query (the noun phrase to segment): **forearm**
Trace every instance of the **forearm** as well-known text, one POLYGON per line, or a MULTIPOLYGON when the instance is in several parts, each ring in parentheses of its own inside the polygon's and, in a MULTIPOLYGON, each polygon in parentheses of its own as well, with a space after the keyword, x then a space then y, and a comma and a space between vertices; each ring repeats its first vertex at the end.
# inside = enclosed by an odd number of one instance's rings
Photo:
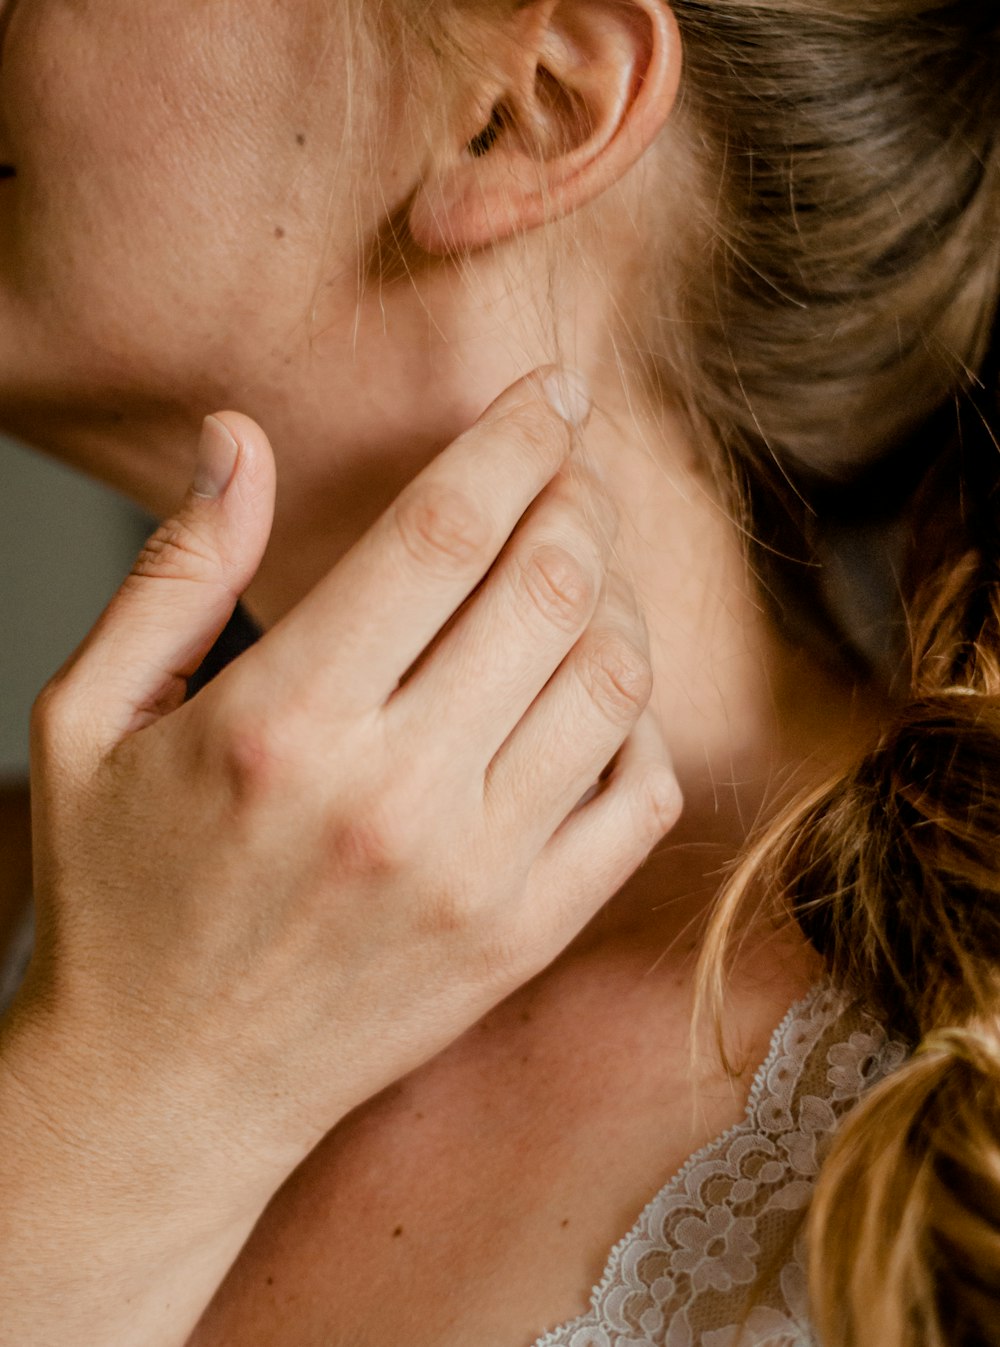
POLYGON ((181 1119, 184 1101, 171 1103, 136 1072, 134 1086, 108 1083, 75 1052, 69 1067, 34 1030, 11 1028, 8 1021, 0 1035, 0 1347, 182 1347, 247 1238, 269 1194, 228 1191, 223 1158, 189 1142, 190 1119, 181 1119))

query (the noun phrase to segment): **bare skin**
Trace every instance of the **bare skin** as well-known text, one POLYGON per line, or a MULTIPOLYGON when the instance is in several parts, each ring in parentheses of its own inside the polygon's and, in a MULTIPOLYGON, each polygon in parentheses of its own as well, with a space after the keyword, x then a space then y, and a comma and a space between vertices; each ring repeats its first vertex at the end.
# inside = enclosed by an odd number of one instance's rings
MULTIPOLYGON (((523 1344, 584 1311, 612 1247, 687 1157, 741 1118, 750 1081, 779 1020, 817 975, 815 960, 792 931, 752 939, 731 983, 727 1032, 744 1074, 732 1081, 720 1070, 707 1035, 702 1042, 703 1076, 692 1081, 688 1054, 693 978, 702 925, 724 864, 738 851, 748 823, 778 800, 783 785, 805 785, 851 750, 869 715, 802 653, 782 645, 741 580, 739 553, 695 475, 659 498, 658 533, 675 557, 711 541, 717 569, 689 574, 688 611, 671 594, 675 622, 688 621, 732 654, 712 664, 718 680, 701 705, 744 706, 743 733, 717 715, 692 727, 691 671, 657 683, 658 714, 677 731, 670 738, 687 799, 681 823, 555 963, 426 1066, 358 1110, 334 1130, 275 1196, 188 1347, 280 1343, 304 1347, 364 1347, 399 1342, 429 1347, 461 1347, 473 1337, 485 1347, 523 1344), (714 726, 715 756, 697 762, 694 742, 705 748, 707 725, 714 726)), ((703 643, 691 660, 707 658, 703 643)), ((628 548, 628 524, 618 544, 628 548)))
MULTIPOLYGON (((310 1156, 275 1197, 191 1342, 278 1341, 462 1341, 474 1327, 497 1341, 528 1341, 556 1321, 579 1313, 611 1245, 685 1156, 740 1116, 748 1078, 727 1082, 706 1051, 706 1074, 694 1083, 688 1073, 691 975, 699 925, 718 865, 730 855, 745 830, 745 812, 759 808, 774 776, 812 746, 813 772, 845 746, 828 721, 793 713, 803 677, 819 687, 819 673, 770 635, 749 592, 735 627, 732 587, 725 603, 706 611, 706 594, 692 596, 715 637, 749 650, 740 677, 756 666, 769 698, 743 703, 756 713, 740 742, 753 752, 743 762, 765 764, 726 791, 719 759, 710 795, 692 780, 688 816, 658 854, 590 924, 558 961, 427 1065, 351 1113, 310 1156), (385 1238, 414 1281, 406 1295, 383 1294, 352 1299, 344 1291, 386 1275, 385 1238), (424 1232, 414 1248, 401 1244, 407 1229, 424 1232), (457 1272, 468 1302, 457 1295, 451 1276, 457 1272), (372 1173, 378 1174, 379 1202, 372 1201, 372 1173), (794 746, 787 742, 793 725, 803 737, 794 746)), ((768 943, 751 953, 752 974, 734 981, 730 1010, 733 1044, 750 1070, 762 1058, 770 1033, 789 1002, 804 990, 812 970, 795 940, 768 943)), ((713 511, 698 516, 687 493, 667 536, 694 549, 704 538, 713 511)), ((732 736, 722 737, 730 773, 736 764, 732 736)))
MULTIPOLYGON (((456 1347, 474 1338, 489 1347, 523 1344, 587 1309, 590 1288, 599 1281, 612 1245, 630 1229, 644 1205, 692 1153, 740 1118, 752 1070, 733 1082, 708 1074, 695 1094, 687 1066, 690 972, 689 942, 658 960, 651 959, 649 940, 619 940, 568 952, 541 978, 515 995, 431 1065, 384 1094, 339 1126, 276 1195, 190 1342, 190 1347, 220 1347, 231 1342, 342 1347, 401 1342, 456 1347)), ((770 951, 781 972, 735 993, 731 1005, 752 1067, 763 1057, 772 1030, 801 986, 794 983, 795 950, 770 951)))
MULTIPOLYGON (((318 913, 309 870, 316 838, 242 754, 243 778, 270 807, 245 816, 219 808, 210 773, 235 724, 272 724, 304 702, 291 757, 298 800, 307 803, 337 778, 336 819, 352 828, 357 778, 384 744, 323 739, 344 686, 367 688, 368 666, 338 655, 365 627, 352 603, 374 573, 392 617, 374 635, 405 633, 410 569, 373 566, 337 592, 336 570, 378 515, 519 375, 550 358, 549 269, 541 202, 584 215, 613 187, 599 260, 627 275, 642 252, 643 159, 670 121, 681 61, 668 7, 656 0, 525 5, 449 135, 429 154, 396 106, 377 107, 378 176, 363 193, 341 162, 349 54, 326 0, 243 5, 237 32, 229 3, 41 0, 13 11, 2 65, 3 154, 18 166, 1 199, 0 418, 5 427, 169 515, 190 476, 194 432, 204 413, 235 405, 271 435, 279 490, 272 534, 238 491, 239 514, 201 514, 186 551, 214 613, 195 612, 187 583, 157 605, 145 574, 38 717, 39 890, 77 939, 61 967, 104 1052, 65 1055, 43 1034, 16 1061, 39 1121, 75 1143, 50 1167, 45 1126, 24 1129, 12 1182, 37 1253, 19 1268, 23 1231, 0 1245, 19 1302, 0 1305, 0 1341, 173 1347, 186 1320, 216 1296, 189 1345, 521 1344, 582 1309, 612 1244, 688 1153, 741 1116, 748 1079, 775 1025, 815 971, 795 937, 754 943, 733 982, 727 1031, 748 1072, 729 1083, 705 1048, 703 1079, 689 1080, 687 1042, 697 936, 720 874, 756 818, 853 749, 873 714, 776 635, 746 574, 736 531, 714 498, 682 427, 632 381, 613 339, 617 277, 600 293, 587 267, 557 267, 559 342, 589 374, 597 405, 576 454, 607 480, 556 512, 580 543, 602 498, 623 520, 612 549, 583 548, 596 594, 573 639, 625 629, 652 683, 649 709, 611 741, 595 728, 581 768, 585 715, 523 755, 507 795, 525 808, 519 827, 491 831, 492 856, 509 857, 554 794, 580 792, 622 744, 634 761, 623 801, 670 759, 685 798, 685 815, 651 862, 621 883, 673 818, 624 811, 562 858, 526 906, 540 923, 554 903, 578 903, 579 922, 538 944, 503 925, 526 892, 513 881, 491 899, 495 933, 525 959, 506 984, 396 1055, 398 1025, 419 1039, 421 987, 445 987, 478 951, 438 961, 401 1009, 384 961, 409 951, 398 921, 422 877, 442 875, 469 829, 442 825, 451 803, 433 766, 460 697, 472 701, 511 653, 537 661, 539 634, 481 643, 491 660, 446 663, 397 747, 421 746, 380 775, 378 805, 404 780, 407 812, 433 798, 434 842, 379 884, 330 883, 318 913), (181 678, 237 591, 269 634, 202 722, 176 708, 181 678), (251 1087, 234 1093, 221 1051, 192 1083, 161 1023, 228 1037, 219 1004, 243 986, 263 988, 242 1030, 251 1087), (387 273, 358 300, 356 274, 403 205, 421 266, 387 273), (307 955, 331 901, 365 957, 318 967, 307 955), (464 149, 498 94, 509 96, 512 133, 477 160, 464 149), (197 937, 202 911, 215 909, 226 950, 255 950, 228 981, 197 937), (148 1118, 131 1081, 149 1055, 176 1111, 148 1118), (123 788, 99 768, 103 749, 127 740, 139 715, 156 750, 119 752, 123 788), (261 929, 300 940, 296 977, 279 976, 261 929), (66 1319, 52 1322, 51 1277, 99 1264, 65 1288, 66 1319), (351 979, 371 956, 364 996, 332 996, 331 973, 351 979), (268 1183, 244 1183, 253 1141, 268 1155, 268 1183), (198 1240, 242 1183, 224 1238, 198 1240), (567 96, 538 101, 535 74, 542 62, 567 96), (378 933, 357 912, 373 894, 387 903, 378 933), (613 569, 629 602, 595 597, 613 569), (149 1167, 122 1190, 120 1155, 149 1167), (544 181, 524 178, 527 152, 541 151, 544 181), (187 1011, 200 988, 214 989, 199 1019, 187 1011), (166 1212, 174 1224, 167 1253, 155 1243, 166 1212), (61 1078, 49 1079, 38 1043, 53 1052, 61 1078), (65 1247, 42 1273, 57 1225, 65 1247), (340 607, 308 600, 327 582, 340 607), (588 116, 556 125, 560 109, 584 107, 588 116), (171 999, 171 972, 196 982, 171 999), (163 916, 178 897, 189 926, 163 916), (16 1189, 38 1160, 37 1187, 16 1189)), ((511 440, 499 438, 471 481, 492 508, 511 440)), ((463 861, 461 896, 487 887, 495 867, 463 861)), ((463 723, 486 734, 498 713, 491 703, 463 723)))

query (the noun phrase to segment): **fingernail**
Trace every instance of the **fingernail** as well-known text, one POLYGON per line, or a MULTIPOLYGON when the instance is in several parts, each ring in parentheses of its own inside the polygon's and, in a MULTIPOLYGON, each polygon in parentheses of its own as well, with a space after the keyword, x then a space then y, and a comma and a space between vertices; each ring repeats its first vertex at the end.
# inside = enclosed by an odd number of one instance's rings
POLYGON ((194 494, 206 498, 216 498, 222 495, 233 476, 239 452, 238 444, 224 424, 216 416, 210 415, 204 419, 197 452, 196 467, 192 487, 194 494))
POLYGON ((547 400, 556 412, 571 425, 577 428, 583 427, 589 417, 592 407, 592 403, 588 382, 583 374, 577 370, 566 369, 547 373, 541 380, 542 387, 547 400))

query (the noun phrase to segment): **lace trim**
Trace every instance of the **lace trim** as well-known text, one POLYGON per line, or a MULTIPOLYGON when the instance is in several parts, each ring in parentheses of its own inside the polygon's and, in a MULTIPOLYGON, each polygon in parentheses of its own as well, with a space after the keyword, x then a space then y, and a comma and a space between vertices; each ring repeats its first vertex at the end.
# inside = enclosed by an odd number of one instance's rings
POLYGON ((585 1313, 541 1336, 531 1347, 776 1347, 810 1347, 802 1218, 819 1168, 841 1118, 870 1086, 901 1064, 908 1051, 903 1044, 890 1041, 881 1025, 823 981, 792 1006, 772 1036, 769 1052, 755 1075, 743 1119, 693 1155, 646 1206, 630 1232, 614 1246, 585 1313), (746 1293, 764 1276, 760 1300, 741 1328, 746 1293))

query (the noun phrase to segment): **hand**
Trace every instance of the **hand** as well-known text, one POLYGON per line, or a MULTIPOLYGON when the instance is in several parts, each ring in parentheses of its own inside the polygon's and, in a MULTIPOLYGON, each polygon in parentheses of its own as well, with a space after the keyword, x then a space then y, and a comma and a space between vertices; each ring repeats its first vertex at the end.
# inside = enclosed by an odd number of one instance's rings
POLYGON ((646 707, 651 677, 643 625, 621 578, 608 581, 615 520, 596 481, 570 460, 571 426, 543 396, 555 373, 518 382, 422 472, 310 595, 187 704, 184 688, 255 572, 270 532, 275 465, 261 429, 235 412, 206 421, 200 488, 154 536, 95 629, 40 696, 33 717, 33 778, 39 942, 20 1013, 44 1012, 97 1063, 111 1092, 130 1075, 180 1098, 175 1145, 199 1128, 231 1149, 226 1162, 283 1178, 347 1111, 442 1049, 491 1007, 549 963, 645 857, 680 812, 678 786, 646 707))

